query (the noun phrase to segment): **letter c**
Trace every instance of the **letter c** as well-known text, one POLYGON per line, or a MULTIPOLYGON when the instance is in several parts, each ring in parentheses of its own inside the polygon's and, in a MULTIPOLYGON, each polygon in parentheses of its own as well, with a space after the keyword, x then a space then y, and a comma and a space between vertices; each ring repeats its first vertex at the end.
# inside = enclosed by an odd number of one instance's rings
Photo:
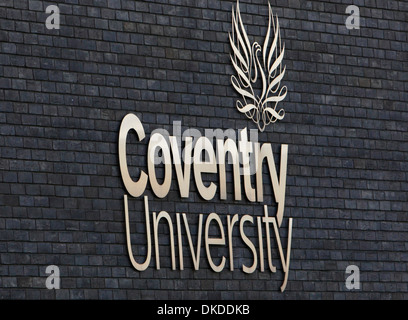
POLYGON ((126 142, 128 133, 131 129, 135 130, 140 142, 145 138, 145 133, 141 122, 138 117, 134 114, 128 113, 123 119, 120 127, 118 147, 119 151, 119 161, 121 174, 123 182, 129 194, 134 197, 138 197, 142 195, 145 190, 148 179, 147 174, 142 170, 138 181, 134 182, 130 176, 127 163, 126 152, 126 142))

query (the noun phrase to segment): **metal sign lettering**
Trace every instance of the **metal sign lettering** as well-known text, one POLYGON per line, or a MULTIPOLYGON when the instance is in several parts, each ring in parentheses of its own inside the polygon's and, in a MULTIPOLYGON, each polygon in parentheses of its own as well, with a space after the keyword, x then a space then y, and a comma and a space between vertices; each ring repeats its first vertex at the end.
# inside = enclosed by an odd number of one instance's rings
MULTIPOLYGON (((261 144, 248 137, 247 128, 237 131, 238 140, 234 140, 234 129, 229 129, 227 136, 192 136, 190 131, 181 138, 181 133, 170 135, 164 128, 157 132, 152 132, 147 147, 147 172, 140 170, 139 177, 135 178, 130 175, 126 149, 128 133, 132 130, 136 132, 138 143, 146 143, 144 125, 135 114, 129 113, 123 119, 120 127, 118 146, 120 171, 124 185, 129 195, 134 198, 144 195, 144 211, 147 248, 143 262, 136 261, 131 239, 128 195, 124 194, 124 204, 127 248, 131 263, 136 270, 143 271, 149 267, 152 257, 153 245, 156 269, 160 269, 159 230, 159 223, 168 223, 171 264, 172 270, 184 270, 183 245, 189 246, 194 269, 199 271, 202 239, 208 264, 214 272, 222 272, 228 263, 230 271, 234 271, 234 254, 232 236, 234 228, 238 229, 242 240, 252 254, 252 265, 242 264, 242 272, 250 274, 258 270, 265 272, 265 256, 270 271, 276 273, 276 268, 272 258, 271 229, 273 229, 275 242, 277 246, 284 275, 281 291, 285 290, 288 278, 291 252, 293 219, 289 218, 285 255, 279 230, 282 224, 284 212, 288 153, 288 145, 282 144, 278 172, 270 143, 261 144), (233 195, 235 200, 241 201, 243 193, 249 202, 263 203, 264 199, 264 183, 263 164, 267 165, 274 196, 277 206, 276 216, 269 216, 268 206, 264 204, 263 217, 256 217, 246 214, 242 216, 228 214, 225 221, 215 212, 208 213, 207 219, 201 212, 196 218, 177 212, 175 222, 167 211, 149 212, 149 198, 144 194, 148 184, 157 198, 165 198, 170 191, 172 182, 177 181, 180 198, 190 198, 190 180, 194 180, 198 192, 204 200, 211 201, 218 192, 221 200, 227 200, 226 183, 226 160, 228 153, 232 167, 234 187, 233 195), (214 260, 210 248, 213 246, 228 247, 229 256, 221 256, 214 260), (257 232, 258 249, 246 230, 251 224, 257 232), (156 175, 156 166, 160 163, 164 165, 164 173, 160 184, 156 175), (189 225, 194 222, 198 224, 198 233, 194 244, 189 225), (218 176, 218 184, 214 179, 209 183, 204 181, 204 177, 212 174, 218 176), (183 243, 182 231, 183 226, 189 243, 183 243), (210 228, 217 229, 219 236, 215 237, 210 234, 210 228), (263 233, 266 237, 266 251, 263 244, 263 233), (177 180, 172 178, 173 165, 177 180), (251 182, 251 177, 255 178, 255 186, 251 182), (176 251, 179 259, 177 264, 176 251)), ((233 53, 230 57, 238 76, 231 76, 232 85, 242 96, 244 103, 237 101, 238 110, 256 122, 260 131, 264 131, 266 125, 284 118, 284 109, 277 110, 277 104, 285 98, 287 91, 286 86, 279 87, 286 69, 282 67, 284 49, 281 44, 278 18, 274 18, 269 4, 269 25, 263 47, 256 42, 251 45, 242 22, 238 1, 236 11, 232 13, 233 29, 229 38, 233 53), (262 86, 260 92, 255 93, 255 86, 259 79, 262 86)), ((214 131, 222 134, 221 128, 214 131)))

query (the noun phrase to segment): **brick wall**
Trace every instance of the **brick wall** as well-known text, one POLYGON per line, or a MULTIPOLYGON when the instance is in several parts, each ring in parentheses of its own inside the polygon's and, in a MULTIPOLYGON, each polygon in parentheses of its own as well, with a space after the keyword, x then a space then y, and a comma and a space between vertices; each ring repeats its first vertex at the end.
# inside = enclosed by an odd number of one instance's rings
MULTIPOLYGON (((278 159, 282 143, 289 145, 286 205, 282 233, 285 248, 287 217, 293 217, 293 241, 288 285, 284 294, 278 290, 284 278, 278 252, 274 246, 275 273, 257 271, 249 276, 239 268, 252 255, 240 238, 238 230, 234 231, 235 269, 232 273, 227 262, 224 272, 216 273, 210 269, 202 246, 200 269, 195 272, 185 243, 185 271, 171 270, 167 226, 160 226, 161 269, 156 271, 154 249, 150 267, 142 273, 133 269, 126 248, 123 196, 126 192, 120 174, 117 150, 120 122, 127 113, 133 112, 141 119, 148 138, 153 129, 164 128, 171 132, 173 121, 181 121, 182 129, 252 129, 257 127, 234 107, 238 96, 230 82, 233 69, 230 62, 228 33, 231 29, 231 10, 236 1, 202 0, 157 0, 153 1, 73 0, 54 2, 23 0, 0 0, 0 298, 5 299, 365 299, 408 299, 408 216, 408 129, 408 42, 408 5, 407 1, 333 0, 321 1, 271 0, 272 9, 280 17, 281 35, 286 47, 285 55, 287 96, 282 105, 286 112, 285 118, 259 134, 259 141, 271 143, 278 159), (345 29, 346 7, 351 4, 360 6, 361 27, 358 31, 345 29), (345 286, 347 265, 357 265, 360 270, 361 290, 348 291, 345 286), (60 30, 47 30, 45 7, 57 3, 61 14, 60 30), (47 265, 60 267, 61 290, 50 290, 45 287, 47 265)), ((227 214, 262 216, 264 203, 276 208, 271 187, 265 187, 268 194, 263 204, 235 201, 231 189, 226 200, 219 200, 219 192, 212 201, 203 201, 192 180, 190 199, 181 199, 174 173, 172 187, 167 198, 158 199, 148 186, 150 211, 167 210, 174 221, 176 212, 187 212, 195 240, 199 213, 217 212, 225 225, 227 214)), ((266 32, 268 8, 266 0, 241 0, 240 6, 250 38, 260 41, 266 32)), ((133 242, 142 260, 144 237, 143 201, 141 197, 129 201, 133 242)), ((134 174, 138 165, 145 170, 146 141, 138 144, 132 135, 129 144, 134 174)), ((218 257, 229 254, 226 247, 215 251, 218 257)))

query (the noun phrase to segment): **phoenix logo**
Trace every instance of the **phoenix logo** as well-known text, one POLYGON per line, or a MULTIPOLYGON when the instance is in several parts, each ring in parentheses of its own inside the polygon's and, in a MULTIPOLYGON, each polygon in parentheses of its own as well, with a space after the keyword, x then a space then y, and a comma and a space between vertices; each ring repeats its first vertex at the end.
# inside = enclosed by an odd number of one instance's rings
POLYGON ((237 1, 236 12, 232 8, 232 32, 228 34, 233 53, 230 55, 233 66, 238 75, 231 75, 231 82, 235 90, 242 96, 243 102, 239 100, 235 103, 238 110, 256 123, 260 131, 263 132, 266 126, 284 118, 286 112, 282 109, 278 109, 278 103, 286 98, 287 90, 286 86, 281 87, 281 82, 285 73, 286 67, 282 68, 282 61, 284 56, 285 46, 282 47, 278 17, 274 17, 270 4, 268 2, 269 12, 269 23, 263 46, 256 42, 251 45, 249 39, 242 21, 239 5, 239 1, 237 1), (260 82, 262 89, 257 90, 260 86, 260 82))

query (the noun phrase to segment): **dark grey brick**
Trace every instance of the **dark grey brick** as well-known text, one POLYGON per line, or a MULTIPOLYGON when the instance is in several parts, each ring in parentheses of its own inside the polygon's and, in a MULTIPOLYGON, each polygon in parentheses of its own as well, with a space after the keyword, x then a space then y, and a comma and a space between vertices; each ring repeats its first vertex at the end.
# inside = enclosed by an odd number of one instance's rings
MULTIPOLYGON (((196 128, 201 132, 209 128, 257 128, 254 124, 236 110, 237 93, 232 88, 230 78, 234 71, 229 58, 232 2, 205 0, 192 3, 97 0, 91 3, 72 0, 59 4, 62 14, 61 30, 47 30, 43 23, 45 4, 41 1, 2 2, 0 13, 0 166, 1 242, 0 297, 8 299, 296 299, 407 299, 406 255, 407 165, 406 103, 408 98, 406 53, 408 49, 405 17, 408 7, 404 1, 358 3, 373 19, 363 18, 360 30, 348 30, 344 27, 346 6, 330 0, 303 2, 292 0, 272 8, 280 18, 281 35, 286 49, 284 60, 287 69, 283 82, 288 88, 288 96, 281 104, 287 113, 284 120, 269 126, 259 136, 260 143, 270 142, 276 151, 275 160, 279 163, 279 144, 288 143, 289 149, 284 224, 280 229, 285 248, 287 216, 294 218, 291 266, 287 291, 279 293, 281 270, 278 253, 272 252, 278 273, 260 272, 245 276, 237 265, 235 272, 213 273, 206 262, 203 247, 200 271, 193 271, 190 254, 185 246, 185 271, 170 271, 168 237, 162 236, 162 270, 155 270, 154 259, 147 271, 135 272, 127 255, 123 215, 123 185, 118 164, 117 145, 120 121, 127 112, 136 113, 142 121, 147 138, 136 145, 132 160, 145 155, 149 133, 158 128, 171 129, 172 121, 182 121, 182 128, 196 128), (344 285, 346 266, 353 263, 361 266, 363 286, 360 292, 348 292, 344 285), (45 265, 61 266, 63 290, 44 290, 45 265)), ((195 214, 217 212, 225 223, 226 214, 262 214, 262 204, 233 200, 229 184, 227 200, 202 201, 192 180, 189 199, 180 199, 175 174, 168 198, 158 200, 148 188, 150 208, 168 211, 174 222, 176 212, 188 212, 194 242, 197 229, 195 214)), ((268 5, 251 0, 240 5, 250 41, 262 42, 267 22, 268 5)), ((132 226, 134 241, 145 241, 139 215, 141 199, 134 199, 130 205, 139 222, 132 226)), ((235 263, 246 261, 250 253, 240 240, 237 228, 233 235, 235 263)), ((265 182, 265 202, 275 211, 272 187, 265 182)), ((146 254, 146 246, 136 245, 139 254, 146 254)), ((245 231, 255 240, 255 229, 245 231)), ((231 170, 227 168, 227 180, 231 183, 231 170)), ((164 170, 156 169, 160 181, 164 170)), ((160 231, 168 234, 163 224, 160 231)))

